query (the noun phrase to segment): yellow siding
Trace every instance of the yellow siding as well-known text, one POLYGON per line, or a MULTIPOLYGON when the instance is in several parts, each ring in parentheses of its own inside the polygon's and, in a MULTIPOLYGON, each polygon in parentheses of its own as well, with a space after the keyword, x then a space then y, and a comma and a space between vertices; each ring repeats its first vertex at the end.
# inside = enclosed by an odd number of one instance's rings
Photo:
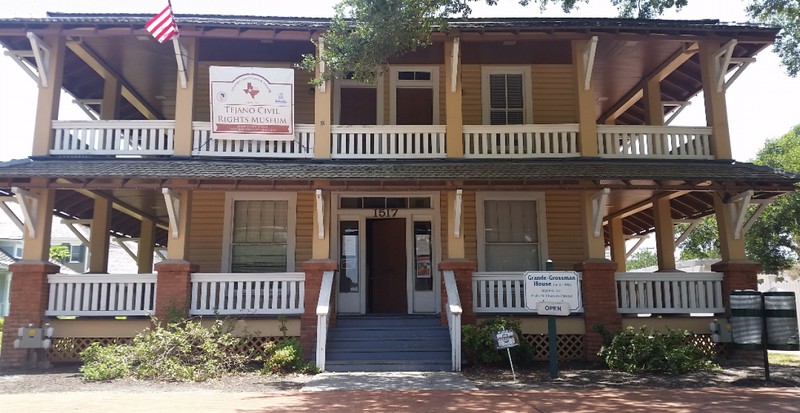
POLYGON ((220 191, 194 191, 191 212, 189 239, 190 248, 189 261, 200 266, 199 272, 217 272, 221 271, 222 249, 222 238, 224 223, 225 192, 220 191))
POLYGON ((441 224, 440 227, 441 253, 442 257, 442 261, 449 259, 448 252, 448 231, 450 230, 448 227, 448 214, 451 209, 448 207, 447 191, 442 191, 440 194, 440 216, 439 220, 441 224))
POLYGON ((296 271, 302 271, 302 264, 307 261, 311 260, 312 256, 313 217, 315 206, 315 202, 314 193, 310 191, 306 191, 297 193, 296 239, 295 259, 296 261, 295 267, 296 271))
POLYGON ((569 65, 532 65, 533 119, 535 124, 577 123, 577 106, 575 91, 573 67, 569 65))
POLYGON ((463 125, 478 125, 482 124, 481 78, 481 65, 462 65, 461 70, 462 92, 462 99, 463 121, 463 125))
POLYGON ((546 193, 545 197, 547 224, 547 240, 549 259, 553 260, 555 270, 572 270, 573 265, 584 260, 586 255, 583 250, 582 233, 582 223, 579 193, 575 191, 556 191, 546 193))
POLYGON ((462 233, 465 238, 465 258, 477 263, 478 256, 477 251, 477 229, 476 206, 476 191, 463 191, 462 203, 463 225, 462 233))

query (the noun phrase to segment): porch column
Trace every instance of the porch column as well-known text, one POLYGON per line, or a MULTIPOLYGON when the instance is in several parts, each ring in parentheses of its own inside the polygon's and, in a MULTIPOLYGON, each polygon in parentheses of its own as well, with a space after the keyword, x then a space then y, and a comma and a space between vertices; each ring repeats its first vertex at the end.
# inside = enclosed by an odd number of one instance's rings
POLYGON ((52 121, 58 119, 65 55, 65 38, 61 36, 45 36, 44 41, 51 49, 49 64, 47 75, 48 84, 46 87, 39 84, 38 100, 36 112, 32 151, 32 156, 39 156, 48 155, 51 147, 54 134, 52 130, 52 121))
MULTIPOLYGON (((331 81, 325 81, 322 86, 314 88, 314 117, 315 121, 314 128, 314 158, 331 158, 331 134, 332 104, 332 90, 333 86, 331 81)), ((324 44, 317 41, 317 57, 321 56, 322 50, 324 44)), ((318 65, 315 75, 319 78, 322 74, 318 65)))
POLYGON ((2 347, 0 351, 0 369, 15 367, 25 367, 27 360, 27 349, 15 349, 13 345, 14 340, 18 338, 17 329, 32 324, 36 327, 42 327, 44 320, 44 314, 48 305, 49 287, 47 280, 48 274, 59 273, 59 266, 45 261, 27 261, 23 260, 9 265, 9 271, 13 273, 11 285, 9 314, 4 320, 2 347))
POLYGON ((646 125, 660 126, 664 125, 663 107, 661 97, 660 82, 658 77, 648 79, 644 86, 643 95, 645 106, 645 121, 646 125))
POLYGON ((618 310, 616 292, 615 272, 618 268, 616 263, 603 259, 590 259, 574 265, 574 270, 582 273, 581 291, 584 310, 585 333, 584 338, 584 354, 587 360, 599 360, 597 354, 603 343, 603 336, 595 330, 596 326, 600 326, 612 334, 622 330, 622 317, 618 310))
POLYGON ((720 43, 715 41, 702 41, 700 45, 700 65, 706 116, 707 125, 713 128, 710 144, 711 150, 716 159, 732 160, 732 153, 730 139, 725 90, 718 90, 717 65, 714 55, 721 47, 720 43))
POLYGON ((100 119, 105 120, 114 120, 118 118, 121 94, 121 84, 118 78, 108 72, 104 79, 104 85, 102 102, 101 106, 100 119))
POLYGON ((622 221, 622 217, 612 217, 609 222, 610 235, 611 241, 610 245, 612 261, 616 263, 619 270, 623 272, 626 270, 627 253, 622 221))
POLYGON ((183 88, 180 84, 179 74, 176 72, 175 135, 174 133, 174 154, 177 156, 191 156, 193 145, 193 128, 192 123, 194 120, 194 93, 197 86, 196 78, 198 55, 198 37, 181 37, 180 41, 184 45, 187 56, 185 60, 185 67, 187 78, 187 87, 183 88))
POLYGON ((153 257, 155 246, 155 239, 156 225, 154 220, 143 218, 141 222, 141 229, 137 249, 137 269, 139 274, 148 274, 153 272, 153 257))
POLYGON ((657 254, 658 266, 658 271, 675 271, 676 267, 675 256, 675 245, 670 203, 669 197, 661 197, 653 200, 653 206, 656 230, 655 233, 657 254))
MULTIPOLYGON (((317 319, 316 308, 318 303, 322 280, 323 273, 327 271, 334 271, 338 270, 338 265, 336 261, 332 260, 314 260, 303 263, 303 269, 305 273, 304 292, 304 311, 301 317, 300 336, 300 341, 304 354, 305 360, 312 360, 316 350, 317 328, 317 319)), ((335 276, 334 281, 334 287, 331 293, 331 313, 330 326, 335 325, 335 317, 336 313, 335 306, 335 276)))
POLYGON ((587 39, 585 40, 572 40, 572 59, 575 70, 575 83, 578 113, 579 131, 579 147, 582 157, 589 157, 598 156, 597 128, 596 124, 595 101, 595 96, 593 91, 592 82, 588 91, 584 88, 586 75, 586 68, 584 56, 584 51, 591 41, 587 39))
POLYGON ((462 136, 463 132, 462 97, 461 66, 460 52, 461 48, 460 41, 458 47, 455 46, 455 42, 451 40, 444 43, 445 97, 446 119, 446 149, 448 158, 460 158, 464 156, 464 152, 462 136))
MULTIPOLYGON (((475 263, 471 261, 463 259, 454 259, 452 258, 439 263, 438 268, 440 272, 445 271, 453 271, 455 278, 462 309, 462 313, 461 320, 462 324, 476 324, 477 320, 473 307, 472 281, 472 277, 477 268, 475 263)), ((442 305, 441 318, 442 325, 447 325, 447 314, 446 310, 447 300, 447 294, 444 285, 444 277, 442 277, 442 286, 441 291, 442 297, 441 301, 442 305)))
POLYGON ((164 323, 176 321, 188 317, 189 313, 189 306, 191 295, 191 273, 198 271, 198 266, 187 261, 181 260, 165 260, 155 265, 155 269, 157 273, 156 289, 156 301, 155 316, 159 322, 164 323))
POLYGON ((720 272, 724 273, 722 285, 723 302, 726 312, 726 316, 730 316, 729 294, 735 290, 746 290, 744 289, 758 290, 757 274, 761 271, 761 265, 755 262, 746 260, 734 261, 729 261, 723 260, 712 265, 711 270, 715 272, 720 272))
POLYGON ((112 207, 112 202, 104 197, 96 197, 93 201, 93 215, 90 230, 90 236, 89 273, 108 273, 108 264, 109 246, 110 238, 109 234, 111 221, 112 207))

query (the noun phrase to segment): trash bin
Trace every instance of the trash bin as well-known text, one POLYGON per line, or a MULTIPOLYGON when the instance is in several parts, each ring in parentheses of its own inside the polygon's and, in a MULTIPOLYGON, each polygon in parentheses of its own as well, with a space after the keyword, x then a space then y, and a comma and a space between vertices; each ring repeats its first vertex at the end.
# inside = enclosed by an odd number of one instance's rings
POLYGON ((767 348, 773 350, 800 350, 800 339, 798 336, 798 323, 795 296, 794 292, 779 291, 763 293, 764 297, 764 315, 766 318, 766 324, 768 339, 767 348))
POLYGON ((736 290, 730 293, 730 319, 731 323, 733 347, 742 350, 755 350, 762 349, 763 320, 762 299, 761 293, 751 290, 736 290))

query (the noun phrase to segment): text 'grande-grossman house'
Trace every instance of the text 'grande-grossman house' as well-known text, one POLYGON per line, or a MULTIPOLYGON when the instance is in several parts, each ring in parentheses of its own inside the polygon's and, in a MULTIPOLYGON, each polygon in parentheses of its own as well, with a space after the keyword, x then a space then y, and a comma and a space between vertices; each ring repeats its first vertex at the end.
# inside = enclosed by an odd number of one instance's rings
MULTIPOLYGON (((0 165, 0 190, 24 206, 24 259, 10 266, 13 276, 8 333, 28 323, 54 325, 56 334, 50 356, 57 361, 71 358, 91 341, 126 340, 150 324, 148 315, 231 316, 253 336, 253 346, 280 337, 278 315, 288 316, 288 335, 299 336, 309 358, 328 370, 461 368, 460 325, 500 314, 521 318, 525 340, 535 342, 539 358, 547 357, 546 317, 538 315, 534 301, 569 302, 571 314, 558 320, 558 353, 564 359, 593 358, 602 342, 595 325, 614 331, 627 325, 684 328, 706 335, 709 318, 689 314, 725 315, 729 290, 756 287, 757 263, 746 261, 743 240, 747 207, 795 189, 796 176, 732 160, 726 109, 726 88, 755 55, 774 41, 778 29, 748 25, 725 25, 713 20, 687 21, 604 19, 474 19, 453 21, 446 33, 434 33, 432 46, 395 58, 373 86, 342 78, 311 87, 312 74, 293 68, 330 24, 326 19, 178 15, 180 47, 155 42, 143 27, 151 16, 50 14, 47 18, 0 19, 0 41, 40 85, 32 157, 0 165), (709 274, 675 272, 673 224, 715 213, 719 224, 722 259, 709 274), (64 275, 46 261, 53 214, 91 224, 89 275, 64 275), (659 263, 658 273, 625 273, 625 239, 655 232, 659 263), (107 274, 108 234, 138 238, 139 274, 107 274), (704 92, 707 127, 669 126, 673 115, 698 92, 704 92), (66 89, 96 120, 57 120, 60 91, 66 89), (152 267, 153 249, 166 247, 166 260, 152 267)), ((1 366, 24 364, 25 351, 13 348, 14 333, 3 335, 1 366)))

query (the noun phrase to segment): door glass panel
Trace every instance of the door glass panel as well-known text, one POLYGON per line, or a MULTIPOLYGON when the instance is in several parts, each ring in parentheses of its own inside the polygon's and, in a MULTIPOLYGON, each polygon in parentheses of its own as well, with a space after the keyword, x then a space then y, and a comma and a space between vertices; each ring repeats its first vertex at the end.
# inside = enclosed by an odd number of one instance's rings
POLYGON ((431 291, 433 287, 432 250, 431 227, 431 221, 422 221, 418 222, 414 222, 414 240, 415 278, 414 283, 415 287, 415 291, 431 291))
POLYGON ((359 247, 358 241, 359 235, 357 221, 342 221, 340 224, 341 243, 339 292, 359 292, 358 255, 359 247))

